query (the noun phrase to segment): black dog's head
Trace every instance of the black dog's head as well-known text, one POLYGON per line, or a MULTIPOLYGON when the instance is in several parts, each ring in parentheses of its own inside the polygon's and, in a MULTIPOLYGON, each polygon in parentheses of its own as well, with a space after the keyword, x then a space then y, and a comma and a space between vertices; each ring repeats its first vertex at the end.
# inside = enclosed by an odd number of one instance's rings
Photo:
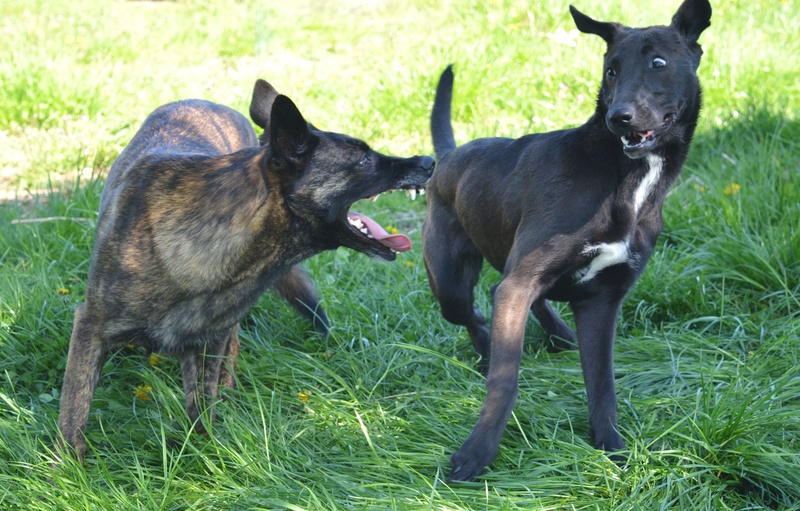
POLYGON ((608 46, 604 62, 604 76, 597 103, 605 115, 605 121, 609 130, 621 139, 625 153, 632 158, 639 158, 670 142, 689 142, 700 106, 700 88, 696 75, 702 53, 698 38, 705 28, 710 27, 711 7, 708 0, 685 0, 674 16, 670 25, 641 28, 629 28, 617 23, 596 21, 570 6, 570 10, 577 27, 580 31, 601 36, 608 46))
POLYGON ((262 144, 270 146, 266 163, 269 173, 278 177, 285 202, 294 214, 303 218, 310 228, 315 230, 326 248, 345 246, 372 256, 390 260, 396 259, 395 253, 412 248, 409 239, 401 234, 389 234, 376 222, 364 215, 349 211, 350 206, 358 200, 373 197, 388 191, 398 189, 411 190, 415 193, 420 190, 431 176, 435 162, 429 155, 406 158, 390 157, 374 151, 363 141, 341 134, 322 131, 308 124, 289 97, 278 94, 266 81, 259 80, 256 84, 250 110, 254 122, 265 130, 260 139, 262 144))

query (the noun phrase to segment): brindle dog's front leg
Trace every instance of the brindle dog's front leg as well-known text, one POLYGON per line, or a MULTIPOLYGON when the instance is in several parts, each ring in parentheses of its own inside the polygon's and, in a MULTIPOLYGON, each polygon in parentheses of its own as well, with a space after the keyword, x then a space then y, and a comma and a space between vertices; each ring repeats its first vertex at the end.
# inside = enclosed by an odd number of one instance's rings
POLYGON ((84 435, 88 420, 90 406, 97 384, 101 367, 107 357, 107 348, 97 326, 88 317, 86 304, 84 303, 75 310, 74 325, 70 341, 68 358, 61 395, 58 425, 61 436, 57 443, 58 456, 73 454, 82 463, 86 448, 86 441, 84 435))
POLYGON ((235 388, 235 375, 237 364, 240 346, 238 335, 239 329, 238 322, 232 329, 227 342, 227 347, 225 353, 224 358, 220 372, 219 384, 229 389, 235 388))
POLYGON ((596 448, 611 451, 623 449, 624 444, 617 430, 617 402, 613 361, 613 354, 617 317, 625 293, 612 291, 600 293, 592 298, 577 302, 571 303, 578 331, 580 357, 587 394, 590 419, 590 429, 596 448))
MULTIPOLYGON (((203 434, 207 433, 215 420, 215 405, 223 360, 230 344, 233 332, 231 331, 220 339, 209 343, 205 347, 195 348, 187 348, 181 355, 181 366, 187 413, 197 432, 203 434)), ((236 339, 238 345, 238 335, 236 339)))
POLYGON ((522 351, 525 325, 530 307, 540 288, 522 275, 509 274, 495 289, 490 363, 486 384, 487 393, 484 400, 479 419, 470 435, 461 447, 451 458, 452 471, 449 479, 469 481, 479 475, 483 468, 491 463, 498 451, 503 431, 511 415, 518 391, 518 376, 522 351))

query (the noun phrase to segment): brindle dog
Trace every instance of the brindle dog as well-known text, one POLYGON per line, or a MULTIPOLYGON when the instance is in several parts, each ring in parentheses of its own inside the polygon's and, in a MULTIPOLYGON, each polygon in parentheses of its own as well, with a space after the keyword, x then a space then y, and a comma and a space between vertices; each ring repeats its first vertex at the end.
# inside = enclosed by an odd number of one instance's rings
POLYGON ((64 380, 58 425, 62 436, 58 451, 84 459, 89 409, 103 362, 110 349, 132 343, 180 357, 188 416, 201 433, 213 423, 218 384, 230 386, 239 349, 238 324, 265 290, 274 285, 284 296, 315 319, 320 330, 328 328, 313 286, 296 264, 322 251, 344 246, 384 260, 395 260, 395 252, 411 248, 407 236, 387 234, 375 221, 348 210, 355 201, 392 189, 418 189, 429 179, 435 163, 431 157, 396 158, 373 151, 365 142, 345 135, 321 131, 308 124, 291 100, 260 79, 254 90, 250 116, 265 130, 261 146, 249 121, 231 108, 200 100, 179 101, 158 108, 148 118, 112 166, 101 199, 95 244, 84 303, 77 307, 64 380))

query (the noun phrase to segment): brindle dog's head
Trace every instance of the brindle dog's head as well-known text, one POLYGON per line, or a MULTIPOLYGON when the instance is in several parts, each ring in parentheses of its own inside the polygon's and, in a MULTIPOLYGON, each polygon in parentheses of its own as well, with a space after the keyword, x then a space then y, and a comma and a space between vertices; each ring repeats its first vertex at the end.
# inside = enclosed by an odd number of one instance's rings
POLYGON ((710 25, 711 7, 707 0, 685 0, 674 16, 670 25, 641 28, 630 28, 617 23, 596 21, 570 6, 570 10, 577 27, 580 31, 601 36, 608 46, 604 61, 604 75, 598 102, 605 114, 605 121, 609 130, 621 139, 625 154, 632 158, 640 158, 671 142, 686 143, 693 131, 700 100, 700 88, 696 73, 703 52, 697 38, 710 25))
POLYGON ((255 86, 250 112, 253 121, 265 130, 260 138, 261 144, 269 147, 266 165, 268 173, 278 176, 284 199, 293 212, 305 218, 310 225, 326 224, 325 229, 315 229, 325 233, 327 248, 345 246, 372 256, 393 261, 397 252, 411 249, 411 242, 402 234, 390 234, 368 217, 349 211, 350 206, 358 200, 375 196, 387 191, 399 189, 420 191, 431 175, 434 167, 434 159, 428 156, 401 158, 386 156, 371 149, 365 142, 346 135, 319 130, 307 122, 290 99, 280 94, 267 82, 259 79, 255 86))

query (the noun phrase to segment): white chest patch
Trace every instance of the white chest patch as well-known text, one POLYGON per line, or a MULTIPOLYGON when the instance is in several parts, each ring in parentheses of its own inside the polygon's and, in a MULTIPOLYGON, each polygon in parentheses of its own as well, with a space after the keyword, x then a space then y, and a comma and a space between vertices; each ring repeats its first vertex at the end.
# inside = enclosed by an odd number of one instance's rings
MULTIPOLYGON (((611 243, 601 243, 593 245, 586 245, 582 251, 582 255, 594 257, 588 265, 575 272, 574 276, 579 285, 588 282, 604 269, 611 266, 630 262, 631 258, 627 240, 622 240, 611 243)), ((663 170, 664 159, 655 155, 647 155, 648 168, 647 172, 635 191, 633 197, 633 217, 637 217, 644 202, 651 193, 655 185, 660 178, 663 170)))
POLYGON ((594 245, 587 245, 582 252, 583 255, 590 255, 595 254, 590 263, 576 272, 575 277, 579 284, 586 283, 596 276, 600 271, 610 266, 626 263, 630 260, 630 255, 627 241, 619 241, 612 243, 602 243, 594 245))
POLYGON ((658 156, 650 154, 646 156, 649 169, 637 188, 633 196, 634 217, 637 216, 642 205, 650 194, 654 186, 658 181, 661 175, 663 168, 664 159, 658 156))

